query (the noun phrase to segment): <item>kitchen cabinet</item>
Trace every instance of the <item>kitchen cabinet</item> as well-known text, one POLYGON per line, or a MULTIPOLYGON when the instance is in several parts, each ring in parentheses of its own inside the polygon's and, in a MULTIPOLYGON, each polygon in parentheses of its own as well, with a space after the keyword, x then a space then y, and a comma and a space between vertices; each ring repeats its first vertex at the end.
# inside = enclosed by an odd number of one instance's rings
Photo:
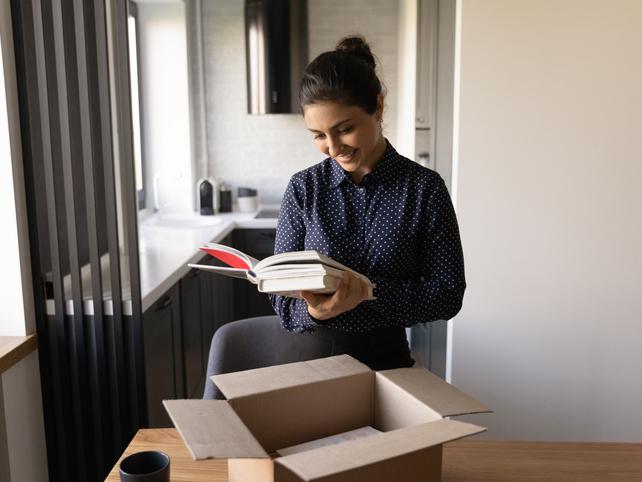
POLYGON ((180 290, 178 285, 174 285, 155 303, 148 310, 143 313, 143 332, 148 418, 148 427, 169 427, 173 426, 162 404, 163 399, 185 398, 184 379, 183 343, 182 337, 181 320, 180 290))
MULTIPOLYGON (((211 340, 216 330, 225 324, 234 320, 234 291, 236 286, 244 282, 241 280, 233 279, 218 275, 208 275, 209 281, 209 300, 211 316, 206 325, 203 340, 203 351, 204 355, 203 364, 206 367, 211 340)), ((217 260, 208 260, 206 264, 217 264, 217 260)))
MULTIPOLYGON (((214 274, 202 272, 208 283, 206 298, 205 300, 209 307, 209 316, 202 325, 203 329, 201 343, 201 351, 203 372, 206 373, 210 347, 212 338, 216 330, 225 324, 234 320, 234 291, 239 285, 248 284, 244 281, 214 274)), ((206 255, 202 263, 216 266, 227 266, 215 258, 206 255)), ((223 240, 218 243, 230 246, 232 243, 231 236, 228 236, 223 240)))
MULTIPOLYGON (((162 400, 180 398, 202 398, 211 341, 216 329, 234 320, 253 316, 270 315, 274 313, 266 295, 258 292, 255 286, 247 281, 214 274, 201 270, 192 269, 171 288, 143 314, 143 329, 148 415, 149 427, 171 427, 172 423, 162 405, 162 400)), ((234 231, 219 243, 233 246, 258 259, 273 255, 275 229, 243 229, 234 231)), ((205 255, 200 263, 214 265, 226 265, 214 258, 205 255)))
MULTIPOLYGON (((256 286, 243 280, 234 280, 234 319, 240 319, 258 316, 273 315, 274 311, 269 301, 267 294, 258 292, 256 286)), ((259 260, 263 259, 274 254, 275 233, 275 229, 236 229, 232 234, 232 239, 234 247, 259 260)))
POLYGON ((210 300, 210 280, 208 275, 201 270, 193 269, 180 280, 181 316, 181 325, 182 329, 185 390, 187 398, 198 398, 202 395, 204 384, 205 371, 203 363, 203 341, 209 334, 212 321, 212 312, 210 300))

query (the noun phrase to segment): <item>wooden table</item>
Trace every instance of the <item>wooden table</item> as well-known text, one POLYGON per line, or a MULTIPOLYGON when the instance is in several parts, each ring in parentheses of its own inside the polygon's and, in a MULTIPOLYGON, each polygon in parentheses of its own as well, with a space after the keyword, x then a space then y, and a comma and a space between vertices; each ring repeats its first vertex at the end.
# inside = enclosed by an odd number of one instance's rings
MULTIPOLYGON (((443 482, 642 482, 642 444, 600 443, 559 443, 537 442, 498 442, 469 439, 445 444, 444 451, 443 482)), ((227 465, 225 460, 193 461, 176 429, 144 429, 139 431, 122 456, 144 450, 162 450, 171 457, 171 482, 227 482, 227 465)), ((112 482, 119 482, 118 462, 106 480, 112 482)))

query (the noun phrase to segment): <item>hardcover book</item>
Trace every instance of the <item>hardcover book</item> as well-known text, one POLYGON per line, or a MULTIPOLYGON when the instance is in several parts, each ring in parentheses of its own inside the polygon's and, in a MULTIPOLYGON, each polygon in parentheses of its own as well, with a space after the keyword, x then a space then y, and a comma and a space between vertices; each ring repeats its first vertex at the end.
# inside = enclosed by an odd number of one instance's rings
POLYGON ((260 261, 234 248, 216 243, 207 243, 199 249, 220 260, 229 266, 213 266, 201 264, 188 264, 189 267, 200 269, 232 277, 246 279, 256 285, 260 292, 269 293, 285 296, 300 298, 299 291, 310 291, 315 293, 330 294, 335 292, 344 272, 348 272, 364 280, 368 284, 369 295, 368 299, 374 299, 372 291, 375 286, 367 277, 351 269, 323 254, 313 250, 283 253, 270 256, 260 261))

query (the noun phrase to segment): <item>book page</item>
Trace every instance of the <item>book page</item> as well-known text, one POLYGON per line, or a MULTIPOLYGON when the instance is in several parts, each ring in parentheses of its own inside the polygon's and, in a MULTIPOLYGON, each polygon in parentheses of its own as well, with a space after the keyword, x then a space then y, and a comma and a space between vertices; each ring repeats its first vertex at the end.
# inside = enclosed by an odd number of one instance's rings
MULTIPOLYGON (((194 268, 212 272, 224 275, 230 277, 238 278, 243 279, 249 279, 248 274, 248 270, 243 269, 223 267, 190 263, 188 265, 190 268, 194 268)), ((249 280, 256 284, 253 280, 249 280)))
POLYGON ((371 286, 373 286, 369 279, 365 275, 361 274, 323 254, 313 250, 281 253, 271 256, 262 260, 255 265, 254 270, 257 274, 268 267, 276 266, 280 264, 309 263, 318 263, 340 270, 349 272, 363 279, 371 286))
POLYGON ((215 243, 205 243, 200 249, 210 255, 229 265, 230 267, 238 269, 253 270, 259 262, 258 260, 234 248, 228 246, 215 243))

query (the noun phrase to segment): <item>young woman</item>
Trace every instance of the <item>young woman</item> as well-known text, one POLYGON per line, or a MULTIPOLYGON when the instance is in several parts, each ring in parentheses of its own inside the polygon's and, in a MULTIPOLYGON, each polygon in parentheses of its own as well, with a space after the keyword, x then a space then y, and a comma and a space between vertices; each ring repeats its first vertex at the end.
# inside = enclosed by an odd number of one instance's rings
POLYGON ((305 70, 300 89, 300 101, 305 122, 318 149, 328 157, 322 162, 295 174, 290 181, 283 198, 277 229, 275 253, 303 250, 317 250, 367 276, 376 286, 373 300, 367 300, 367 288, 359 278, 346 274, 336 292, 332 296, 301 292, 303 300, 271 295, 270 299, 285 328, 290 331, 310 333, 311 352, 329 355, 347 353, 376 370, 413 366, 404 329, 417 323, 452 318, 461 308, 465 286, 463 258, 457 222, 446 186, 438 174, 399 155, 382 134, 384 99, 381 84, 375 72, 375 60, 367 43, 360 36, 342 39, 334 51, 325 52, 312 61, 305 70))

